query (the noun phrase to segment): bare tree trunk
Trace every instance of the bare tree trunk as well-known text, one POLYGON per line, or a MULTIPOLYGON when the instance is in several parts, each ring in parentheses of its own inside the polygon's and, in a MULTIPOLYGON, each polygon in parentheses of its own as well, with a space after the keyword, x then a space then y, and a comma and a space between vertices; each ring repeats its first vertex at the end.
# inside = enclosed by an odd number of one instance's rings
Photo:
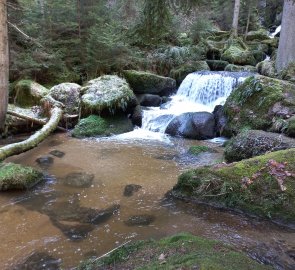
POLYGON ((295 61, 295 1, 291 0, 285 0, 284 3, 283 16, 282 23, 282 27, 280 35, 279 45, 277 57, 276 62, 276 67, 278 71, 280 71, 288 66, 288 64, 295 61))
POLYGON ((238 24, 239 18, 240 4, 240 0, 235 0, 234 12, 233 16, 233 20, 232 27, 233 35, 236 36, 238 35, 238 24))
POLYGON ((0 132, 2 131, 4 127, 7 108, 8 102, 8 91, 9 71, 9 57, 8 44, 7 21, 7 11, 6 0, 1 0, 0 3, 0 132))

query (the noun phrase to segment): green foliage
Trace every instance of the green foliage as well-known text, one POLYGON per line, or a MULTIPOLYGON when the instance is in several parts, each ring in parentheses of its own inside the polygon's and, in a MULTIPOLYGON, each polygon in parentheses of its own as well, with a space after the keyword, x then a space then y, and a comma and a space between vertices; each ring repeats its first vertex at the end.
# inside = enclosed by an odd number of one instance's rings
POLYGON ((213 25, 213 24, 209 19, 202 17, 198 17, 194 22, 190 30, 191 32, 191 37, 194 43, 196 44, 200 42, 202 38, 206 38, 206 37, 214 32, 215 28, 213 25))

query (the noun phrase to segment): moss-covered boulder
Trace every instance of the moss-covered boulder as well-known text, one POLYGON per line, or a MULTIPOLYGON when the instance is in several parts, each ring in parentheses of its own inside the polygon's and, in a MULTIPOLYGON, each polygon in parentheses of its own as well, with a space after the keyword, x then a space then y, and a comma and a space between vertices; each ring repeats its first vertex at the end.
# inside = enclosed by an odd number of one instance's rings
POLYGON ((133 126, 130 120, 126 116, 122 115, 118 115, 105 117, 101 117, 96 115, 91 115, 88 117, 80 120, 80 121, 75 127, 72 132, 72 136, 78 138, 101 136, 109 136, 115 134, 119 134, 131 131, 133 130, 133 126))
POLYGON ((291 138, 285 136, 281 134, 274 133, 257 130, 245 130, 234 137, 227 143, 225 151, 225 159, 229 162, 238 161, 260 155, 270 152, 292 148, 295 148, 295 140, 291 138))
POLYGON ((65 106, 64 111, 69 114, 77 114, 79 113, 80 103, 80 96, 81 86, 77 84, 73 83, 62 83, 60 84, 55 86, 51 88, 48 95, 55 100, 62 103, 65 106))
POLYGON ((264 61, 259 62, 256 66, 258 73, 262 75, 274 78, 276 78, 277 74, 276 72, 275 63, 274 61, 266 60, 264 61))
POLYGON ((38 183, 43 180, 43 176, 42 173, 30 167, 23 166, 18 164, 8 163, 0 163, 0 191, 19 190, 25 190, 29 189, 34 186, 38 183))
POLYGON ((47 94, 49 90, 43 86, 31 80, 20 80, 15 84, 14 89, 13 89, 11 94, 12 96, 13 102, 19 106, 24 107, 31 107, 35 105, 39 105, 40 104, 40 100, 47 94))
POLYGON ((177 68, 171 70, 169 76, 174 79, 175 79, 178 85, 180 85, 187 75, 193 72, 200 71, 209 71, 210 69, 206 61, 197 61, 195 62, 187 63, 177 68))
POLYGON ((137 102, 136 98, 134 94, 126 80, 115 75, 105 75, 90 81, 81 89, 82 95, 81 105, 82 109, 82 115, 96 114, 100 114, 103 112, 107 112, 113 114, 116 112, 126 111, 128 108, 136 106, 137 102))
POLYGON ((257 72, 257 71, 256 67, 249 65, 241 66, 239 65, 229 64, 225 67, 225 71, 236 72, 255 72, 253 73, 257 72))
POLYGON ((260 29, 256 31, 251 31, 247 33, 246 38, 247 41, 251 41, 255 40, 260 41, 270 39, 268 35, 268 31, 264 29, 260 29))
POLYGON ((294 137, 295 139, 295 116, 293 116, 287 120, 286 133, 289 137, 294 137))
POLYGON ((295 62, 290 63, 282 72, 281 71, 280 77, 285 80, 287 80, 293 83, 295 83, 295 62))
POLYGON ((210 68, 210 70, 215 71, 224 71, 226 67, 229 63, 229 62, 221 60, 208 60, 206 61, 208 65, 210 68))
POLYGON ((127 81, 130 85, 133 90, 136 94, 149 94, 168 95, 172 93, 176 90, 176 82, 173 78, 159 76, 148 72, 139 71, 131 70, 125 70, 123 73, 127 81))
POLYGON ((172 195, 178 198, 185 198, 204 203, 257 215, 262 217, 295 225, 295 149, 288 149, 267 154, 235 163, 229 164, 221 164, 209 167, 203 167, 188 171, 184 173, 179 177, 177 185, 172 189, 172 195))
POLYGON ((269 130, 275 124, 277 120, 286 119, 295 114, 295 85, 282 80, 275 79, 259 75, 247 78, 235 91, 234 90, 228 98, 224 106, 224 111, 228 119, 228 122, 226 128, 227 133, 236 134, 245 128, 250 129, 269 130))
POLYGON ((223 52, 221 56, 221 60, 223 60, 227 61, 232 64, 241 65, 250 65, 255 66, 257 62, 254 56, 252 51, 250 51, 244 43, 238 40, 231 40, 224 51, 223 52))
POLYGON ((181 233, 157 241, 153 240, 144 241, 140 241, 121 247, 110 254, 110 256, 95 260, 92 259, 81 264, 78 268, 79 270, 110 269, 143 269, 147 270, 186 269, 198 269, 207 270, 211 269, 220 270, 261 270, 274 269, 270 266, 263 265, 251 259, 246 255, 236 250, 232 247, 215 240, 211 240, 185 233, 181 233))

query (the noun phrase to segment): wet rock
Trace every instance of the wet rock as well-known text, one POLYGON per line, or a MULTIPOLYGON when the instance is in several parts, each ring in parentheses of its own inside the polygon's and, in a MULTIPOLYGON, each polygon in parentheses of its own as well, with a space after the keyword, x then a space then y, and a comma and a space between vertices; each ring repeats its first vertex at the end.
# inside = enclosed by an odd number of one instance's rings
POLYGON ((64 152, 58 150, 54 150, 50 152, 50 154, 56 157, 62 158, 65 154, 64 152))
POLYGON ((131 115, 131 120, 133 125, 140 127, 142 126, 142 120, 143 116, 141 106, 139 105, 137 105, 134 109, 131 115))
POLYGON ((226 125, 227 121, 227 119, 224 113, 224 110, 222 105, 219 105, 215 106, 213 113, 215 121, 215 131, 217 136, 221 136, 222 133, 226 125))
POLYGON ((160 106, 162 102, 162 98, 158 95, 148 94, 144 94, 142 95, 138 95, 138 97, 137 97, 140 104, 142 106, 156 107, 160 106))
POLYGON ((42 156, 38 158, 37 157, 36 161, 41 168, 43 169, 47 169, 51 166, 52 166, 54 162, 54 158, 50 156, 42 156))
POLYGON ((135 184, 128 184, 130 185, 126 185, 124 189, 123 195, 126 197, 130 197, 133 196, 134 193, 138 191, 142 188, 142 186, 135 184))
POLYGON ((17 265, 12 268, 14 270, 59 270, 61 265, 61 260, 55 258, 44 252, 36 252, 31 255, 22 263, 17 265))
POLYGON ((145 226, 149 225, 155 221, 155 217, 152 215, 147 215, 143 214, 145 215, 135 215, 128 218, 129 219, 123 222, 128 226, 145 226))
POLYGON ((80 188, 87 188, 91 186, 93 182, 94 176, 93 174, 89 174, 81 172, 75 172, 68 174, 63 181, 63 184, 67 186, 75 187, 80 188))

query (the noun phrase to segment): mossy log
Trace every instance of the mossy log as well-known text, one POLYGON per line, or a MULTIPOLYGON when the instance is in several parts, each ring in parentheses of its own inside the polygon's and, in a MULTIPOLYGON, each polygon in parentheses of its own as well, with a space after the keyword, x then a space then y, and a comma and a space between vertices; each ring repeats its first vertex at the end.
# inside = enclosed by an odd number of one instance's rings
POLYGON ((19 154, 35 147, 47 137, 50 133, 56 129, 59 122, 61 118, 63 113, 62 109, 58 107, 54 107, 51 111, 51 116, 48 122, 44 125, 42 129, 38 131, 28 138, 28 139, 21 142, 10 144, 1 148, 0 149, 0 161, 2 161, 8 157, 14 155, 19 154))

